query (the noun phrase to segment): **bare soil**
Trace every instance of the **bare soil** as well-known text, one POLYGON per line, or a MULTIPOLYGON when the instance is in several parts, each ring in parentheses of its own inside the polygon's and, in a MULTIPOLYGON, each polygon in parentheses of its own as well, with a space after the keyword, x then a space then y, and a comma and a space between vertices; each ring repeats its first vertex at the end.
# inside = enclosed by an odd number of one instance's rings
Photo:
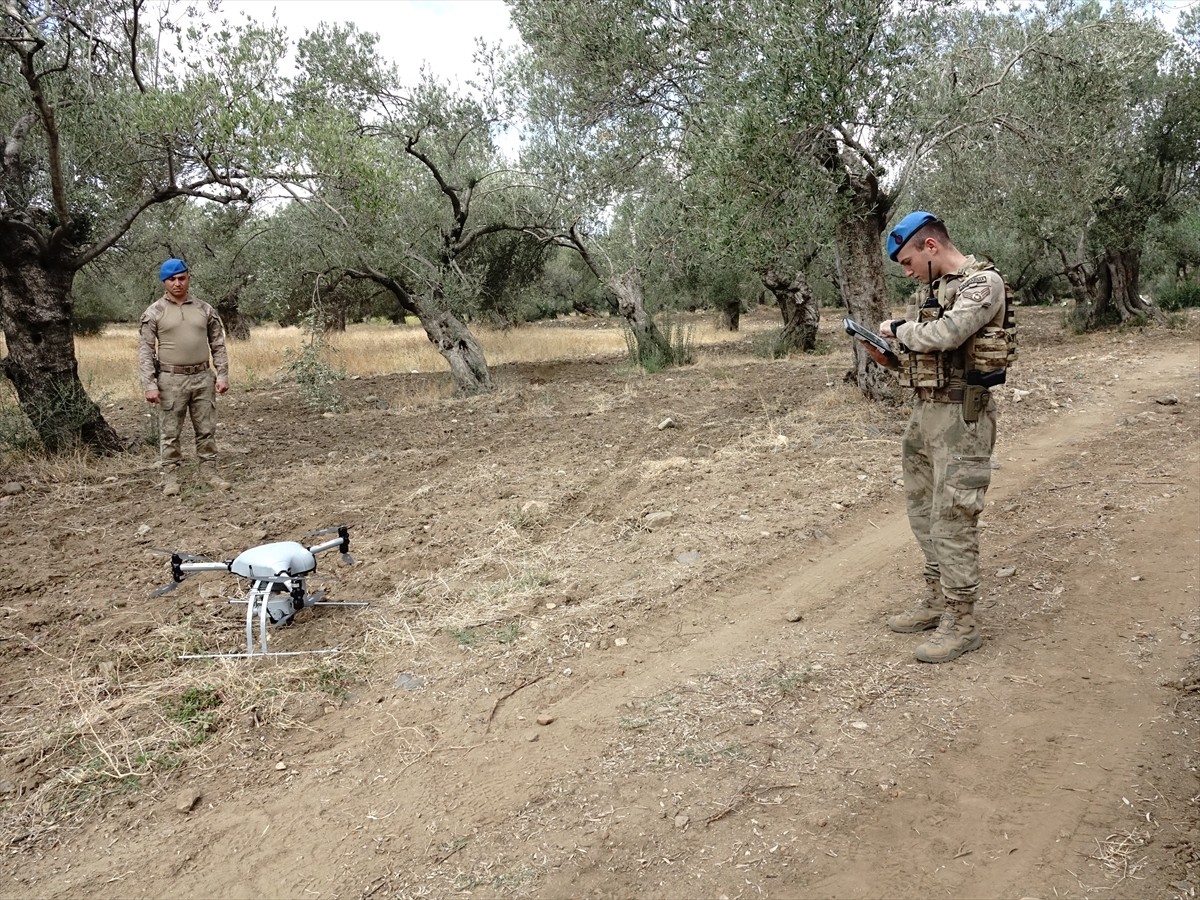
MULTIPOLYGON (((1195 898, 1200 881, 1200 602, 1200 331, 1153 329, 1070 336, 1056 310, 1022 310, 1022 355, 1001 398, 1000 436, 983 528, 983 648, 947 666, 919 665, 910 654, 922 637, 889 633, 883 620, 918 594, 920 562, 897 481, 905 410, 869 404, 841 381, 848 354, 831 321, 822 328, 831 353, 771 362, 752 356, 747 336, 703 352, 696 366, 645 376, 608 359, 500 367, 492 396, 416 402, 446 375, 403 375, 343 382, 348 410, 327 416, 305 408, 290 385, 234 390, 219 406, 229 494, 190 484, 179 499, 161 498, 150 448, 88 464, 18 462, 0 479, 24 488, 0 501, 0 726, 0 896, 28 898, 751 897, 1195 898), (371 600, 366 610, 318 606, 272 634, 272 650, 342 649, 335 655, 216 661, 179 661, 179 652, 234 651, 244 642, 236 579, 217 573, 195 576, 158 600, 146 598, 169 577, 164 547, 226 559, 249 547, 351 523, 353 568, 320 556, 332 600, 371 600)), ((123 434, 146 432, 140 403, 106 411, 123 434)))

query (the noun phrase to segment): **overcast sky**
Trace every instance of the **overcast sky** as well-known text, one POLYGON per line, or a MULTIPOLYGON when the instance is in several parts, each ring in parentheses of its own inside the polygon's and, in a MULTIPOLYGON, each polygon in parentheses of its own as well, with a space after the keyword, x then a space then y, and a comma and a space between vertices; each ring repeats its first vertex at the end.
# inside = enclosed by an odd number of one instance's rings
POLYGON ((331 0, 223 0, 220 8, 222 15, 234 22, 242 11, 261 21, 269 21, 273 9, 278 22, 287 29, 293 42, 323 21, 340 22, 351 21, 362 31, 370 31, 380 35, 380 53, 396 61, 405 83, 414 83, 423 62, 442 79, 464 81, 475 73, 472 61, 476 37, 482 37, 491 43, 519 44, 519 36, 509 23, 508 9, 502 0, 331 0))

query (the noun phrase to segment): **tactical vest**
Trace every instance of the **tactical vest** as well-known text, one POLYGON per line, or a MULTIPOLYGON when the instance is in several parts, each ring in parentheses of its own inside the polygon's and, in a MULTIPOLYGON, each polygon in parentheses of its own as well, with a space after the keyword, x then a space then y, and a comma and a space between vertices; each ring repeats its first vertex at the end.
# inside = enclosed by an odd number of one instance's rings
MULTIPOLYGON (((1003 371, 1012 366, 1017 357, 1017 332, 1015 314, 1016 300, 1010 285, 1004 279, 1005 303, 1002 328, 989 323, 955 350, 940 352, 908 352, 904 354, 904 365, 899 374, 900 384, 913 388, 950 389, 961 388, 966 384, 966 373, 969 369, 985 372, 1003 371)), ((926 322, 938 319, 953 307, 957 294, 945 306, 942 301, 945 285, 940 278, 936 296, 930 295, 918 309, 917 322, 926 322)), ((995 265, 982 261, 963 274, 967 276, 980 271, 995 270, 995 265)))

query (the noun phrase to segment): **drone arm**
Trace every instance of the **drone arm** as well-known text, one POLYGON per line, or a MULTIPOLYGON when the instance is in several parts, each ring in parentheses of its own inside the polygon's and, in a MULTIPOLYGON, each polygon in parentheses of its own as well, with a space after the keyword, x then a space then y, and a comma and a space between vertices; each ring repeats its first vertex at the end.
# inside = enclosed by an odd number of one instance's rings
POLYGON ((343 543, 343 538, 336 538, 307 548, 311 553, 316 554, 341 547, 343 543))
POLYGON ((183 562, 179 564, 178 568, 181 574, 188 574, 207 571, 230 571, 230 567, 231 561, 215 562, 183 562))
POLYGON ((309 548, 309 552, 315 554, 329 550, 336 549, 340 552, 341 560, 344 565, 353 565, 353 559, 349 553, 350 542, 348 526, 343 525, 337 528, 338 537, 309 548))

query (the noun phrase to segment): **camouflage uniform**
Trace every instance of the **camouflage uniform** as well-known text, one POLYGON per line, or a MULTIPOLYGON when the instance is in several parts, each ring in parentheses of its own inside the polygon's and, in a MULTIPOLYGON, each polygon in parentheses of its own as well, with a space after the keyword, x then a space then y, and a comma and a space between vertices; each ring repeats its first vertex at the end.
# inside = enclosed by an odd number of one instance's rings
MULTIPOLYGON (((976 422, 964 421, 963 402, 966 369, 974 366, 968 355, 985 329, 991 334, 1004 331, 1007 300, 1004 281, 991 265, 968 257, 962 266, 933 283, 937 304, 911 305, 902 324, 893 324, 894 334, 909 354, 910 382, 916 393, 912 414, 903 440, 902 461, 907 510, 912 530, 925 558, 924 576, 931 592, 924 609, 891 618, 892 630, 910 632, 951 625, 958 628, 958 650, 949 659, 978 646, 981 640, 972 615, 979 584, 978 522, 990 481, 997 416, 994 401, 988 395, 976 422), (923 380, 912 373, 936 371, 938 387, 918 386, 923 380), (954 615, 946 622, 947 604, 954 615)), ((918 659, 939 663, 938 648, 924 644, 916 650, 918 659)))
POLYGON ((138 357, 140 377, 144 391, 159 390, 160 460, 168 479, 173 479, 182 460, 180 437, 185 418, 190 414, 195 435, 197 460, 213 481, 220 481, 215 472, 217 453, 215 437, 216 421, 216 381, 228 381, 228 361, 222 324, 215 308, 191 296, 180 305, 164 295, 149 306, 141 317, 138 357), (210 354, 216 373, 209 365, 210 354))

